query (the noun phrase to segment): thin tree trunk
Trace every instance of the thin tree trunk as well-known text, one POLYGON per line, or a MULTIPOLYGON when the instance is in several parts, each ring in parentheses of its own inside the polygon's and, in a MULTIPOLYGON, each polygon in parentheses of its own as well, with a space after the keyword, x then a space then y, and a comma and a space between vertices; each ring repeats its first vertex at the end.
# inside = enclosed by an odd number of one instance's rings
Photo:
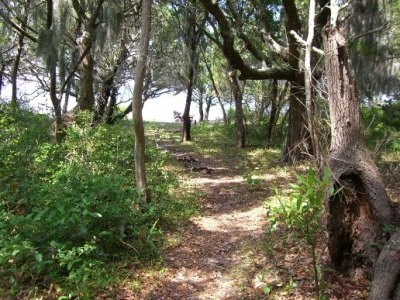
POLYGON ((267 132, 267 140, 270 141, 272 140, 272 133, 275 122, 277 110, 278 86, 278 82, 277 80, 273 80, 272 86, 271 105, 271 111, 268 125, 267 132))
POLYGON ((226 111, 221 99, 219 96, 217 96, 218 102, 220 106, 223 116, 223 120, 225 125, 228 125, 228 120, 226 111))
POLYGON ((147 187, 147 183, 145 165, 145 142, 143 118, 142 114, 143 102, 143 93, 147 59, 149 45, 151 26, 151 9, 152 1, 143 1, 142 10, 142 20, 140 40, 139 50, 135 72, 135 81, 133 95, 133 102, 132 106, 135 137, 135 164, 136 186, 142 197, 143 202, 150 202, 150 195, 147 187))
MULTIPOLYGON (((55 123, 54 121, 55 126, 54 130, 55 138, 58 139, 63 135, 63 127, 61 107, 60 99, 57 96, 57 75, 56 71, 57 65, 57 58, 53 65, 50 66, 49 74, 50 76, 50 85, 49 92, 51 101, 53 106, 55 118, 55 123)), ((47 0, 47 17, 46 24, 47 30, 51 30, 53 23, 53 0, 47 0)), ((52 48, 51 51, 56 51, 56 49, 52 48)), ((56 58, 58 53, 55 53, 56 58)))
POLYGON ((312 151, 316 160, 317 165, 321 166, 322 162, 320 146, 317 136, 316 127, 314 121, 313 89, 312 82, 313 84, 312 75, 311 59, 312 51, 312 45, 314 37, 315 18, 316 2, 315 0, 310 0, 309 10, 308 34, 306 43, 304 69, 305 67, 304 75, 306 104, 307 114, 307 118, 308 130, 311 139, 312 151))
MULTIPOLYGON (((208 71, 209 77, 211 81, 214 91, 218 100, 219 105, 220 105, 223 116, 224 124, 228 124, 227 114, 222 102, 219 91, 216 85, 212 71, 210 66, 206 60, 207 59, 204 59, 207 71, 208 71)), ((204 57, 206 56, 204 55, 203 55, 204 57)))
POLYGON ((203 94, 202 92, 198 93, 200 94, 199 97, 198 101, 199 109, 199 122, 203 122, 204 120, 204 114, 203 105, 204 103, 203 98, 203 94))
MULTIPOLYGON (((289 83, 290 82, 286 81, 283 88, 280 90, 278 98, 277 107, 277 111, 275 119, 273 126, 274 129, 276 130, 277 123, 282 109, 284 105, 285 100, 289 85, 289 83)), ((287 115, 286 113, 282 121, 282 125, 285 122, 287 115)))
MULTIPOLYGON (((14 61, 11 76, 12 91, 11 100, 11 106, 15 108, 18 107, 17 90, 18 92, 18 81, 17 83, 18 74, 21 58, 24 48, 24 41, 25 35, 22 33, 18 33, 18 43, 17 52, 14 61)), ((23 32, 25 32, 28 19, 29 8, 31 0, 27 0, 25 4, 25 13, 23 21, 21 25, 21 28, 23 32)))
MULTIPOLYGON (((269 83, 269 81, 262 81, 261 84, 261 91, 258 96, 259 100, 258 101, 255 109, 255 113, 257 120, 257 124, 261 124, 264 115, 266 110, 267 110, 270 105, 271 101, 268 101, 269 96, 268 98, 267 92, 268 92, 267 86, 269 83)), ((273 83, 276 80, 272 80, 273 83)))
POLYGON ((205 121, 209 121, 209 114, 212 102, 212 97, 210 96, 206 96, 206 100, 205 101, 206 105, 205 114, 205 121))
POLYGON ((63 107, 62 112, 64 114, 66 114, 68 110, 69 97, 71 92, 72 84, 72 80, 70 80, 66 87, 65 92, 65 98, 63 107))
MULTIPOLYGON (((107 107, 106 112, 107 120, 107 124, 114 124, 116 120, 113 116, 114 114, 114 110, 116 105, 118 92, 118 87, 113 86, 110 97, 110 100, 107 107)), ((132 104, 130 106, 132 109, 132 104)))
POLYGON ((4 64, 2 64, 0 74, 0 98, 2 93, 3 87, 3 78, 6 65, 4 64))
POLYGON ((24 41, 24 35, 20 33, 19 32, 18 42, 18 46, 16 55, 14 60, 13 67, 11 75, 12 92, 11 101, 11 106, 14 107, 18 107, 17 93, 18 89, 17 87, 18 83, 17 81, 19 66, 23 49, 24 41))
POLYGON ((193 90, 195 73, 195 69, 193 64, 193 60, 190 65, 190 68, 188 77, 187 94, 185 104, 184 112, 182 117, 183 119, 183 124, 181 141, 185 142, 186 141, 190 141, 191 139, 191 125, 190 114, 190 110, 192 99, 193 90))
POLYGON ((198 54, 197 48, 199 43, 200 35, 201 34, 199 30, 196 30, 196 11, 191 11, 190 8, 187 12, 187 26, 186 39, 185 41, 188 53, 189 59, 189 67, 187 89, 187 95, 185 105, 184 112, 182 116, 183 120, 183 125, 182 132, 181 141, 191 141, 191 128, 190 109, 192 100, 193 90, 197 74, 197 68, 199 59, 198 54))
POLYGON ((117 58, 116 62, 112 69, 107 72, 103 77, 103 80, 100 94, 96 102, 96 107, 94 120, 97 122, 101 121, 106 113, 107 105, 115 84, 115 79, 118 70, 120 66, 125 60, 128 54, 128 52, 125 46, 124 37, 120 43, 120 49, 117 58))
MULTIPOLYGON (((380 251, 379 245, 386 242, 382 230, 385 225, 396 225, 397 212, 392 206, 383 184, 379 171, 365 145, 360 112, 360 101, 356 93, 355 81, 351 77, 347 41, 342 21, 339 25, 335 16, 339 9, 335 1, 331 0, 331 17, 323 29, 323 41, 325 53, 325 68, 328 91, 331 125, 331 144, 329 164, 336 188, 343 187, 340 191, 330 198, 327 204, 327 222, 329 237, 328 247, 332 262, 335 267, 342 270, 347 270, 363 265, 371 267, 377 259, 380 251)), ((391 291, 397 288, 393 285, 391 291)))
POLYGON ((230 70, 229 73, 229 78, 235 102, 235 113, 236 135, 236 146, 239 148, 244 148, 246 144, 245 137, 245 128, 244 126, 242 101, 243 99, 242 90, 238 78, 237 70, 230 70))

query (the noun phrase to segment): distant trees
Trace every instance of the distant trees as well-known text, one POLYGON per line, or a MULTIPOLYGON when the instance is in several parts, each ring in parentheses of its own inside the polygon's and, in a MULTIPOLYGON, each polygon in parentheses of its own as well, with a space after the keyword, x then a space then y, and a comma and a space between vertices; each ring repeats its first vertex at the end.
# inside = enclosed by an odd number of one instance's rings
POLYGON ((111 125, 132 111, 136 138, 135 153, 137 187, 147 200, 144 161, 145 145, 142 112, 143 105, 149 99, 166 92, 187 92, 182 116, 182 141, 191 140, 191 116, 192 102, 198 102, 201 121, 207 120, 210 107, 217 104, 221 109, 225 125, 233 121, 236 128, 235 146, 242 148, 246 146, 246 124, 252 122, 262 126, 266 141, 273 142, 278 121, 285 130, 282 159, 290 164, 309 157, 316 157, 331 168, 335 187, 345 186, 343 190, 331 197, 328 203, 329 249, 333 263, 338 267, 348 266, 348 257, 374 264, 379 255, 379 249, 365 247, 369 243, 383 243, 382 228, 385 224, 396 225, 395 215, 376 166, 366 148, 359 108, 363 100, 373 104, 381 93, 393 100, 397 97, 399 76, 395 69, 400 57, 400 32, 397 27, 400 14, 400 4, 386 1, 368 0, 338 6, 336 1, 314 0, 307 18, 308 7, 301 2, 293 0, 228 0, 156 1, 138 0, 116 1, 96 0, 46 1, 30 0, 12 1, 0 0, 1 30, 11 34, 0 36, 0 93, 5 83, 12 85, 10 103, 15 107, 19 107, 18 90, 22 81, 36 81, 41 90, 50 100, 54 113, 57 133, 63 129, 63 114, 67 114, 68 103, 73 96, 78 102, 72 114, 84 111, 90 114, 92 126, 105 121, 111 125), (119 111, 121 89, 134 81, 133 102, 123 111, 119 111), (330 140, 330 148, 321 144, 321 140, 330 140), (329 111, 320 112, 320 108, 329 106, 329 111), (154 30, 150 31, 152 19, 154 30))

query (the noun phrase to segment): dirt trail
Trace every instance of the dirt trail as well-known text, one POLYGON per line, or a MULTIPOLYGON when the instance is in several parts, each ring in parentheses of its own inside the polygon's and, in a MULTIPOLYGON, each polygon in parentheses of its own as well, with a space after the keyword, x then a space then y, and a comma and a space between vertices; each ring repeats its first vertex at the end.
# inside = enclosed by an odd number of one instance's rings
MULTIPOLYGON (((293 179, 289 177, 296 170, 290 170, 289 174, 283 174, 271 169, 271 174, 264 174, 262 184, 253 186, 246 182, 242 175, 244 170, 238 170, 239 166, 243 165, 239 158, 229 162, 219 157, 210 158, 181 150, 169 140, 159 143, 162 147, 168 150, 172 156, 184 166, 189 176, 183 180, 182 184, 187 186, 189 190, 200 191, 201 216, 192 218, 183 230, 170 233, 171 239, 176 241, 173 247, 168 248, 162 255, 164 262, 161 269, 151 273, 144 271, 136 274, 140 280, 140 288, 135 288, 136 293, 123 289, 126 295, 122 293, 118 299, 157 299, 187 300, 206 299, 230 300, 247 299, 289 299, 302 300, 315 298, 315 290, 312 260, 309 247, 304 240, 296 238, 288 228, 280 228, 266 238, 267 219, 264 201, 273 194, 272 187, 286 188, 293 179)), ((321 244, 317 251, 321 257, 321 264, 324 268, 325 294, 331 300, 348 299, 367 299, 369 282, 367 278, 353 274, 344 275, 333 271, 329 266, 329 260, 325 245, 321 244)))
POLYGON ((264 258, 254 248, 254 244, 261 239, 265 232, 266 222, 265 210, 261 200, 265 198, 265 191, 249 191, 243 179, 232 166, 227 166, 222 162, 205 158, 191 153, 179 152, 168 142, 163 142, 163 146, 179 161, 183 163, 192 174, 191 179, 187 184, 202 192, 203 196, 201 200, 202 212, 200 217, 193 218, 183 232, 180 244, 171 250, 163 256, 166 272, 157 285, 141 296, 150 299, 239 299, 246 298, 246 293, 257 287, 257 281, 251 276, 257 268, 262 268, 264 258))

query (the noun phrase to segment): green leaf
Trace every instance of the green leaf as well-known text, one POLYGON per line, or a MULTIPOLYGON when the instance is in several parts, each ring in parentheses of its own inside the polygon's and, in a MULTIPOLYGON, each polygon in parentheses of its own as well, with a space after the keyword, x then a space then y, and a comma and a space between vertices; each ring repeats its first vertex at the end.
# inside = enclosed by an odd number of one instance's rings
POLYGON ((73 264, 73 262, 69 262, 67 266, 67 270, 70 271, 71 271, 73 264))
POLYGON ((35 258, 37 262, 41 262, 43 259, 43 257, 41 253, 36 253, 35 256, 35 258))
POLYGON ((263 289, 264 294, 268 295, 271 291, 271 288, 267 286, 266 285, 263 289))

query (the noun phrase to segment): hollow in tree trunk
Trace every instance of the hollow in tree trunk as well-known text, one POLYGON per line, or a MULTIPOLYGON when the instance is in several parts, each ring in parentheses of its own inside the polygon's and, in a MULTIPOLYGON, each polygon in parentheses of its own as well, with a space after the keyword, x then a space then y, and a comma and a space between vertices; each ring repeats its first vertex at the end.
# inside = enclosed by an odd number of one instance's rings
MULTIPOLYGON (((335 186, 343 188, 327 201, 327 223, 329 235, 328 247, 333 265, 338 269, 344 271, 353 269, 362 265, 371 267, 377 260, 380 250, 379 246, 386 242, 382 229, 384 225, 393 225, 397 223, 396 219, 397 215, 386 192, 377 167, 366 147, 361 123, 360 110, 360 101, 356 93, 355 81, 351 78, 345 28, 332 17, 325 26, 322 34, 325 52, 325 66, 330 110, 331 128, 331 143, 329 164, 332 174, 335 186)), ((331 0, 331 11, 337 6, 331 0)), ((391 286, 389 290, 394 291, 396 286, 391 286)))

